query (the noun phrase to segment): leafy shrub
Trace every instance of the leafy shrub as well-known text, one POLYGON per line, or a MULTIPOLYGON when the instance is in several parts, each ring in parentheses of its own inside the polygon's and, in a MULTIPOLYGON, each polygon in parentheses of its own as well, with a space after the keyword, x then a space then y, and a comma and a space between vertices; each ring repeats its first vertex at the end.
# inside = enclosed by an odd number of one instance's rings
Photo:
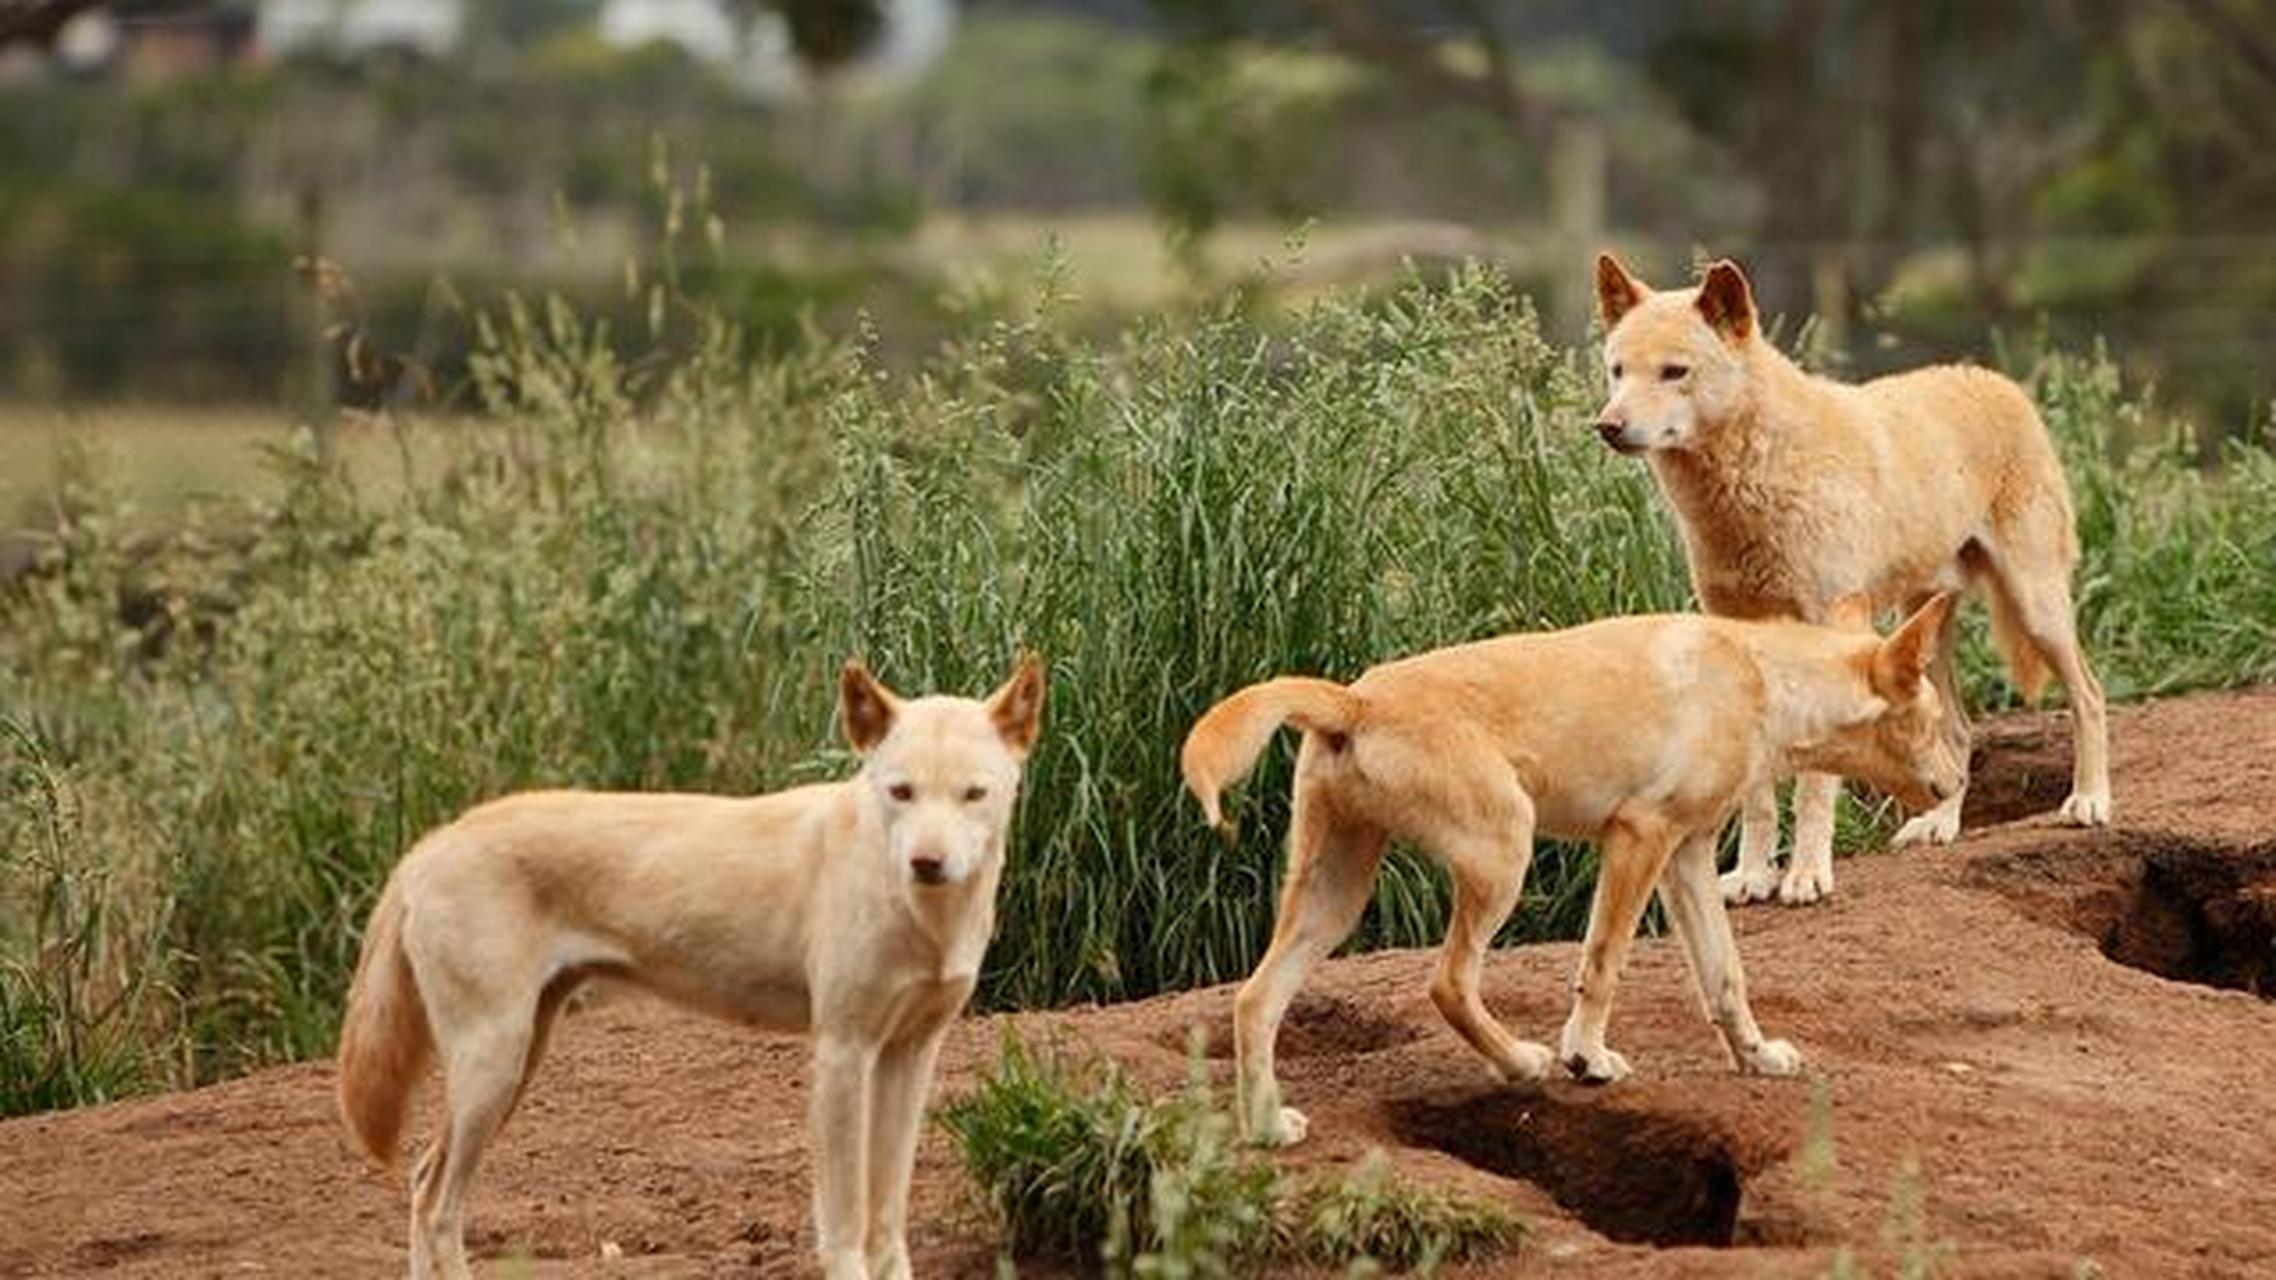
POLYGON ((1399 1181, 1387 1158, 1373 1150, 1348 1176, 1332 1181, 1315 1181, 1300 1189, 1288 1202, 1290 1251, 1315 1264, 1344 1266, 1363 1259, 1394 1272, 1433 1272, 1440 1263, 1473 1261, 1513 1247, 1523 1233, 1520 1222, 1490 1204, 1399 1181))
POLYGON ((1186 1087, 1149 1099, 1120 1071, 1096 1061, 1076 1063, 1030 1050, 1015 1034, 1006 1033, 996 1067, 973 1090, 942 1105, 937 1112, 1013 1255, 1104 1265, 1110 1274, 1174 1277, 1240 1275, 1273 1256, 1338 1267, 1364 1261, 1396 1271, 1431 1270, 1440 1262, 1479 1258, 1516 1242, 1516 1221, 1490 1205, 1397 1181, 1378 1151, 1347 1178, 1290 1184, 1265 1156, 1240 1144, 1234 1119, 1219 1103, 1200 1058, 1186 1087))

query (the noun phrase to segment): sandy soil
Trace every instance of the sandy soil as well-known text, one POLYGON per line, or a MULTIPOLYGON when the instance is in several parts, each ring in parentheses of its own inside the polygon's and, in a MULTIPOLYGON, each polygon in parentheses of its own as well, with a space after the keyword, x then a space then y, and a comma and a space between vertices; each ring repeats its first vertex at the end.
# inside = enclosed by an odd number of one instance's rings
MULTIPOLYGON (((1948 849, 1846 859, 1835 899, 1809 910, 1753 907, 1738 922, 1759 1018, 1806 1052, 1808 1081, 1750 1081, 1729 1071, 1670 942, 1640 944, 1615 1013, 1614 1040, 1636 1062, 1636 1077, 1610 1089, 1497 1087, 1427 1004, 1428 953, 1389 953, 1335 961, 1315 980, 1284 1034, 1282 1068, 1291 1102, 1310 1111, 1314 1138, 1284 1160, 1331 1168, 1383 1146, 1407 1176, 1462 1185, 1508 1203, 1535 1227, 1521 1252, 1474 1275, 1820 1275, 1848 1250, 1869 1275, 1931 1257, 1950 1275, 2276 1276, 2276 742, 2276 689, 2131 707, 2115 716, 2118 824, 2104 833, 2065 831, 2039 816, 2067 790, 2068 725, 2059 714, 2010 718, 1983 730, 1967 841, 1948 849)), ((478 1184, 471 1239, 494 1275, 801 1275, 808 1245, 802 1049, 618 995, 576 1014, 478 1184)), ((401 1190, 351 1155, 331 1113, 329 1064, 311 1062, 188 1093, 0 1123, 0 1275, 388 1275, 403 1266, 401 1190)), ((1223 1056, 1230 987, 1117 1006, 1011 1019, 1027 1036, 1110 1052, 1164 1083, 1180 1075, 1187 1026, 1202 1024, 1223 1056)), ((991 1275, 995 1262, 944 1141, 931 1135, 921 1158, 915 1243, 919 1275, 991 1275)), ((1521 1034, 1545 1038, 1561 1023, 1573 948, 1550 944, 1499 952, 1489 962, 1487 1000, 1521 1034)), ((970 1019, 954 1035, 943 1086, 955 1091, 992 1057, 1004 1019, 970 1019)))

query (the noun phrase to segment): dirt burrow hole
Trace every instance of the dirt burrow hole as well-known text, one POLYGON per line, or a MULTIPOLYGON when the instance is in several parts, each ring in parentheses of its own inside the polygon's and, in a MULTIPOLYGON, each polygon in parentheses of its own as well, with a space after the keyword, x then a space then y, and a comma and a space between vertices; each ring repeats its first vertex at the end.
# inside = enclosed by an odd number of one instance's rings
POLYGON ((2101 951, 2113 961, 2176 980, 2250 992, 2276 1000, 2276 842, 2244 848, 2162 841, 2141 852, 2139 879, 2116 897, 2116 913, 2100 930, 2101 951))
MULTIPOLYGON (((1275 1053, 1279 1059, 1367 1054, 1401 1046, 1420 1038, 1421 1030, 1339 997, 1303 992, 1292 1002, 1279 1030, 1275 1053)), ((1194 1026, 1204 1032, 1203 1052, 1208 1059, 1231 1059, 1235 1049, 1230 1013, 1203 1023, 1182 1023, 1159 1032, 1155 1042, 1181 1053, 1187 1051, 1194 1026)))
POLYGON ((1440 1150, 1489 1173, 1533 1182, 1597 1233, 1617 1241, 1664 1246, 1690 1245, 1729 1246, 1736 1241, 1745 1180, 1773 1160, 1774 1153, 1745 1151, 1740 1143, 1691 1117, 1626 1110, 1594 1099, 1567 1102, 1551 1094, 1501 1089, 1488 1092, 1404 1099, 1387 1104, 1391 1127, 1405 1143, 1440 1150))

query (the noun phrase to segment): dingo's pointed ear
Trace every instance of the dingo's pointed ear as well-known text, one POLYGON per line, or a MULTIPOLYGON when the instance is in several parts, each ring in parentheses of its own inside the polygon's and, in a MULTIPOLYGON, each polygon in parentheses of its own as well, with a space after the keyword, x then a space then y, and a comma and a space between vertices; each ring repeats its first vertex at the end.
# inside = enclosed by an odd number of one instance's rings
POLYGON ((1596 260, 1595 271, 1599 317, 1608 331, 1631 309, 1650 295, 1651 290, 1631 275, 1611 252, 1600 252, 1596 260))
POLYGON ((1873 683, 1877 693, 1894 700, 1911 697, 1941 648, 1946 628, 1950 626, 1959 593, 1947 590, 1932 598, 1881 644, 1873 660, 1873 683))
POLYGON ((1040 734, 1040 719, 1046 694, 1046 679, 1043 662, 1034 652, 1024 652, 1010 679, 990 697, 987 705, 990 718, 1008 746, 1023 757, 1032 749, 1040 734))
POLYGON ((871 674, 859 659, 849 659, 841 671, 840 707, 843 730, 848 740, 857 751, 866 753, 883 740, 890 730, 898 712, 900 700, 871 674))
POLYGON ((1755 310, 1750 286, 1742 270, 1730 260, 1724 259, 1712 264, 1700 286, 1697 298, 1697 307, 1709 325, 1729 339, 1739 341, 1747 339, 1755 330, 1755 310))

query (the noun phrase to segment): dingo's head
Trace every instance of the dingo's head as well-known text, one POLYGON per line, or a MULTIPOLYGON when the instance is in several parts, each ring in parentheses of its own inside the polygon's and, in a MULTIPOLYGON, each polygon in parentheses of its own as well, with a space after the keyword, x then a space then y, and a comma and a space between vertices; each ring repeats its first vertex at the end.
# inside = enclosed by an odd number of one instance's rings
POLYGON ((1597 257, 1596 284, 1600 316, 1605 328, 1604 357, 1611 395, 1597 417, 1596 430, 1609 446, 1625 454, 1688 447, 1702 432, 1733 416, 1748 392, 1746 356, 1757 335, 1756 315, 1748 281, 1739 268, 1728 260, 1715 262, 1697 288, 1656 292, 1630 275, 1608 252, 1597 257))
POLYGON ((847 662, 841 676, 840 707, 845 734, 865 761, 856 784, 869 789, 884 818, 887 854, 895 871, 919 887, 961 885, 1000 856, 1025 759, 1038 738, 1046 685, 1041 662, 1031 653, 1022 657, 1012 677, 985 701, 942 696, 903 700, 875 679, 857 659, 847 662))
MULTIPOLYGON (((1967 756, 1950 736, 1946 708, 1928 672, 1951 624, 1958 593, 1946 590, 1918 609, 1896 632, 1857 650, 1861 691, 1856 704, 1826 738, 1797 752, 1797 764, 1863 781, 1915 809, 1926 809, 1957 793, 1966 784, 1967 756)), ((1870 609, 1854 597, 1835 607, 1837 614, 1852 614, 1851 621, 1870 620, 1870 609)))

